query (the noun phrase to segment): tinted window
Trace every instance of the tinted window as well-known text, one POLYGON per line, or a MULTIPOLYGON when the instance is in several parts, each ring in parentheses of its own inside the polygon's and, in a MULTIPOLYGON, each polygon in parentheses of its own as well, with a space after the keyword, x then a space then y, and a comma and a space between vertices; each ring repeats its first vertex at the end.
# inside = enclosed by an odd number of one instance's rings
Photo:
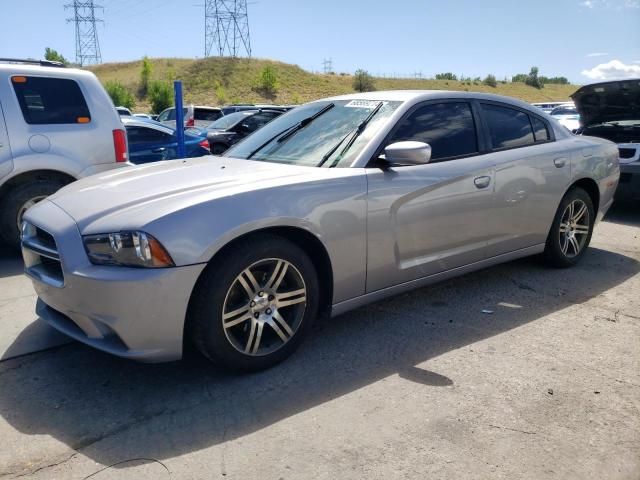
POLYGON ((535 140, 536 142, 547 141, 550 139, 549 133, 546 126, 544 122, 536 117, 531 117, 534 132, 535 140))
POLYGON ((214 121, 218 119, 222 116, 221 112, 217 110, 201 109, 196 108, 194 115, 196 120, 203 120, 214 121))
POLYGON ((470 106, 467 102, 446 102, 448 103, 430 104, 419 108, 402 121, 397 131, 393 135, 388 144, 402 141, 417 141, 427 143, 432 147, 432 160, 471 154, 478 152, 476 129, 470 106))
POLYGON ((12 77, 12 83, 20 105, 25 121, 30 124, 60 124, 87 123, 90 119, 90 114, 84 97, 78 85, 74 80, 54 78, 32 77, 12 77))
MULTIPOLYGON (((161 113, 157 121, 161 121, 176 120, 176 113, 175 108, 171 108, 166 110, 161 113)), ((183 108, 183 115, 186 117, 188 110, 187 108, 183 108)))
POLYGON ((511 108, 493 105, 483 104, 482 106, 486 120, 488 124, 493 148, 510 148, 528 145, 534 143, 533 131, 527 114, 511 108))
POLYGON ((270 113, 260 113, 254 115, 247 119, 242 123, 247 125, 250 131, 254 131, 260 128, 273 119, 277 115, 270 113))
POLYGON ((128 141, 130 144, 151 143, 166 143, 170 142, 172 137, 168 134, 155 129, 143 127, 131 126, 126 127, 128 141))

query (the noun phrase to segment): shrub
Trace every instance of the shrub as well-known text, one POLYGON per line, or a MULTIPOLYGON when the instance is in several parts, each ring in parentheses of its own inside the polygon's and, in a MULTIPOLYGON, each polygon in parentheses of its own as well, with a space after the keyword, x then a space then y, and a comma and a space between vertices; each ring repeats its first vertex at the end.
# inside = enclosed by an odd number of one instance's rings
POLYGON ((125 87, 118 81, 113 80, 111 81, 107 81, 105 85, 105 89, 111 98, 115 106, 123 106, 131 110, 135 105, 134 95, 125 87))
POLYGON ((439 73, 435 75, 436 80, 457 80, 457 76, 454 74, 450 72, 445 72, 447 73, 439 73))
POLYGON ((354 91, 363 92, 372 91, 376 89, 375 88, 373 78, 367 71, 362 69, 357 69, 354 75, 353 84, 354 91))
POLYGON ((275 70, 272 66, 268 65, 261 70, 256 83, 256 89, 268 94, 272 95, 276 93, 278 88, 278 81, 277 76, 275 70))
POLYGON ((152 72, 152 65, 147 56, 145 56, 142 61, 142 66, 140 74, 140 93, 142 97, 146 96, 149 88, 149 84, 152 72))
POLYGON ((174 92, 170 83, 156 80, 150 83, 148 91, 148 97, 152 108, 152 112, 157 114, 161 112, 165 109, 173 105, 174 101, 174 92))
POLYGON ((536 67, 532 67, 529 74, 527 76, 524 83, 535 88, 539 89, 543 88, 544 85, 542 81, 538 76, 538 68, 536 67))
POLYGON ((484 78, 483 83, 486 85, 494 88, 497 87, 497 81, 495 76, 491 74, 489 74, 484 78))
POLYGON ((69 63, 67 59, 55 50, 48 47, 46 47, 45 50, 45 59, 51 61, 55 61, 60 62, 65 65, 68 65, 69 63))
POLYGON ((217 100, 220 104, 224 104, 226 100, 226 92, 224 88, 221 84, 218 83, 215 87, 215 93, 217 100))

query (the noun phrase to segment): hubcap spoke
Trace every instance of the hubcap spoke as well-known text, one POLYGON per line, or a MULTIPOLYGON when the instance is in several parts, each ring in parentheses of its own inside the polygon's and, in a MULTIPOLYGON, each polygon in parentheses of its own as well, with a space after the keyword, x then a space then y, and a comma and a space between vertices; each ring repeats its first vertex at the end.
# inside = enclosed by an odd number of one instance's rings
POLYGON ((278 260, 270 277, 267 283, 267 288, 277 291, 283 279, 287 272, 289 265, 289 263, 283 260, 278 260))
POLYGON ((569 242, 571 245, 573 249, 574 253, 574 255, 577 255, 578 254, 580 249, 577 239, 573 236, 571 237, 569 237, 569 242))
POLYGON ((280 293, 276 295, 276 298, 278 307, 284 307, 304 302, 306 302, 306 290, 303 288, 295 291, 280 293))
POLYGON ((581 202, 581 205, 578 210, 572 218, 572 220, 574 223, 579 221, 584 215, 587 211, 587 208, 585 204, 581 202))
POLYGON ((238 280, 243 287, 250 299, 260 290, 260 286, 251 272, 250 269, 247 269, 242 272, 238 278, 238 280))
POLYGON ((223 325, 225 329, 232 327, 252 318, 248 305, 245 306, 230 312, 223 314, 223 325))
POLYGON ((576 227, 574 229, 574 233, 577 234, 585 235, 589 233, 589 226, 583 225, 576 225, 576 227))
POLYGON ((285 344, 293 335, 293 332, 289 326, 283 318, 278 311, 274 312, 272 321, 270 325, 282 340, 285 344))
POLYGON ((560 231, 561 233, 565 233, 569 231, 570 228, 568 224, 566 223, 561 223, 560 226, 560 231))

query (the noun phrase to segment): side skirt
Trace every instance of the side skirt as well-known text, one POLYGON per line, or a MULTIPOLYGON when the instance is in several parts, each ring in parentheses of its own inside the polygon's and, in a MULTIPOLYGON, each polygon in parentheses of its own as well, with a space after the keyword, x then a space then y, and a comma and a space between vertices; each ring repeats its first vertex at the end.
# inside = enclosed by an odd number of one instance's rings
POLYGON ((474 263, 459 267, 435 274, 379 290, 332 305, 331 317, 335 317, 348 311, 376 301, 408 291, 429 285, 474 271, 528 256, 535 255, 543 252, 546 244, 541 244, 518 250, 479 261, 474 263))

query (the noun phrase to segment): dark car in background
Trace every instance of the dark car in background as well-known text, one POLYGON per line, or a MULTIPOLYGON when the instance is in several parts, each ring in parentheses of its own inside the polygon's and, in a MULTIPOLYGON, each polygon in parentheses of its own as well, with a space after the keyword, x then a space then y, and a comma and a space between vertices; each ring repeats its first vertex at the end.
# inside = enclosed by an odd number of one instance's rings
MULTIPOLYGON (((123 117, 122 121, 126 130, 129 149, 129 162, 136 164, 141 164, 178 158, 176 130, 158 122, 134 117, 123 117)), ((185 147, 186 157, 198 157, 210 154, 208 141, 205 135, 197 134, 197 129, 189 129, 185 134, 185 147)))
POLYGON ((577 132, 579 134, 607 139, 617 144, 619 152, 620 178, 616 196, 617 200, 633 200, 640 201, 640 78, 598 83, 584 86, 577 90, 572 96, 581 119, 581 126, 577 132))
POLYGON ((254 109, 231 113, 210 124, 206 129, 211 152, 214 155, 221 154, 231 146, 263 126, 275 118, 285 113, 280 110, 256 110, 254 109))

